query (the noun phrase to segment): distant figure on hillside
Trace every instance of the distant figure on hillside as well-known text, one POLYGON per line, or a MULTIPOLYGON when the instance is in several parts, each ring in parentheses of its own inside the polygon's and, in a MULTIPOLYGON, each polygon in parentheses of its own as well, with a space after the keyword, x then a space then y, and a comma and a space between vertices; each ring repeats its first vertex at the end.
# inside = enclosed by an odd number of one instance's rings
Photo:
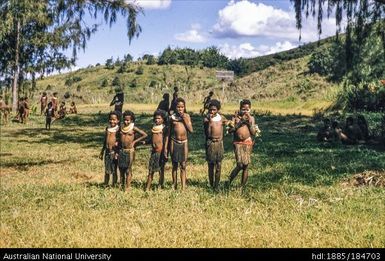
POLYGON ((220 181, 221 171, 221 165, 223 158, 224 154, 223 137, 223 126, 227 123, 227 119, 219 113, 221 106, 220 102, 214 99, 209 102, 208 108, 208 114, 204 118, 203 122, 206 139, 205 150, 206 148, 206 160, 208 164, 208 174, 210 186, 215 190, 217 189, 220 181))
POLYGON ((118 115, 119 119, 120 119, 122 115, 122 111, 124 103, 124 94, 122 90, 120 89, 116 89, 116 93, 112 100, 110 104, 110 106, 114 105, 114 111, 118 112, 120 114, 118 115))
POLYGON ((59 112, 58 110, 58 115, 57 119, 63 119, 65 116, 67 112, 66 110, 66 106, 64 101, 62 101, 60 105, 59 112))
POLYGON ((4 125, 8 124, 8 117, 11 111, 11 107, 7 105, 3 99, 3 98, 0 94, 0 115, 4 124, 4 125))
POLYGON ((166 112, 162 110, 156 110, 153 116, 153 126, 151 130, 152 133, 151 138, 151 143, 152 147, 151 154, 149 162, 149 170, 145 190, 149 190, 151 187, 151 185, 155 172, 159 172, 159 185, 162 189, 164 186, 164 168, 168 158, 168 153, 167 149, 169 128, 166 124, 165 126, 166 118, 166 112))
POLYGON ((25 110, 24 97, 20 97, 17 104, 17 109, 16 120, 20 122, 21 123, 25 122, 24 121, 24 112, 25 110))
POLYGON ((121 180, 121 185, 123 190, 128 191, 131 185, 132 177, 132 166, 135 156, 135 145, 139 142, 143 140, 148 136, 147 133, 135 126, 135 114, 131 111, 128 110, 123 113, 123 124, 120 129, 120 134, 118 138, 119 148, 118 164, 121 180), (135 138, 135 134, 139 134, 140 136, 135 138))
POLYGON ((170 107, 170 103, 169 99, 170 97, 169 93, 165 93, 164 95, 163 93, 163 99, 159 104, 157 108, 157 110, 161 110, 167 113, 169 112, 170 107))
POLYGON ((69 111, 70 114, 77 114, 77 109, 76 105, 74 101, 72 101, 71 104, 69 111))
POLYGON ((55 113, 57 113, 59 105, 58 102, 57 92, 54 92, 52 97, 51 99, 52 105, 53 110, 54 108, 55 113))
POLYGON ((325 118, 323 121, 323 125, 324 124, 319 130, 317 136, 317 140, 320 142, 325 142, 332 141, 333 137, 332 130, 331 121, 329 118, 325 118))
POLYGON ((28 97, 26 96, 23 101, 24 105, 24 111, 22 115, 22 121, 25 125, 26 124, 29 117, 30 110, 29 101, 28 97))
POLYGON ((174 87, 173 99, 172 100, 169 112, 169 115, 172 115, 176 110, 176 106, 177 102, 176 101, 178 98, 178 87, 174 87))
POLYGON ((41 111, 41 115, 43 115, 43 112, 44 114, 48 103, 48 99, 47 94, 46 92, 43 92, 41 97, 40 98, 39 102, 40 102, 41 111))
POLYGON ((176 108, 174 113, 170 117, 170 132, 169 136, 170 144, 170 154, 172 162, 172 175, 173 185, 174 189, 177 189, 177 177, 178 167, 180 167, 181 186, 182 190, 186 187, 187 176, 186 172, 186 168, 188 156, 188 134, 193 132, 191 117, 186 113, 186 109, 185 100, 181 98, 177 98, 175 104, 176 102, 176 108))
POLYGON ((214 91, 210 91, 208 96, 204 98, 203 105, 203 109, 200 110, 201 115, 203 116, 206 110, 208 110, 211 99, 214 93, 212 92, 214 91))
POLYGON ((55 116, 55 114, 52 104, 52 102, 49 102, 46 109, 45 113, 46 119, 45 128, 49 131, 51 126, 52 120, 55 116))
POLYGON ((113 111, 109 113, 109 121, 108 119, 109 125, 105 129, 103 145, 102 149, 100 153, 99 158, 103 160, 103 156, 104 158, 105 172, 104 183, 105 187, 109 185, 110 176, 113 175, 112 184, 114 186, 116 186, 117 182, 118 154, 119 150, 118 144, 119 126, 119 117, 118 112, 113 111))
POLYGON ((233 141, 234 151, 236 162, 236 166, 232 171, 229 178, 228 185, 233 181, 242 169, 242 173, 241 186, 244 188, 247 182, 248 176, 248 167, 251 161, 251 155, 253 146, 253 142, 252 137, 258 133, 256 126, 254 117, 250 114, 251 110, 251 104, 250 100, 245 100, 245 99, 240 102, 240 110, 234 116, 232 120, 232 124, 233 126, 230 132, 233 132, 233 141))

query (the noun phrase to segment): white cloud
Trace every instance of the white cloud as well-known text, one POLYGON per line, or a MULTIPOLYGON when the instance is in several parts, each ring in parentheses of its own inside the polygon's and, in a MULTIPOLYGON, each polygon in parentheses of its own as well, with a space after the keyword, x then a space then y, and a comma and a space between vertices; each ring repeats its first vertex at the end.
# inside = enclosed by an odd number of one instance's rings
MULTIPOLYGON (((249 0, 243 0, 238 2, 230 1, 227 6, 219 11, 217 23, 213 27, 213 34, 215 37, 222 38, 226 37, 235 38, 249 36, 251 37, 264 36, 289 40, 298 40, 299 32, 296 28, 295 12, 291 11, 286 11, 261 3, 256 4, 248 1, 249 0)), ((303 42, 318 40, 317 25, 317 21, 312 18, 303 19, 303 27, 301 31, 303 42)), ((322 26, 323 30, 322 37, 329 36, 335 34, 335 18, 325 19, 322 26)))
POLYGON ((243 43, 239 45, 234 45, 224 44, 219 46, 221 53, 231 59, 234 59, 242 57, 245 58, 249 58, 266 55, 287 50, 297 47, 288 41, 283 42, 278 42, 274 44, 276 45, 270 46, 264 45, 260 45, 256 47, 249 43, 243 43))
POLYGON ((145 9, 167 9, 171 4, 171 0, 126 0, 127 2, 132 3, 138 4, 140 6, 145 9))
POLYGON ((189 42, 194 43, 201 43, 206 42, 206 38, 200 31, 200 25, 198 24, 192 24, 191 27, 191 29, 183 33, 175 34, 174 38, 179 41, 189 42))

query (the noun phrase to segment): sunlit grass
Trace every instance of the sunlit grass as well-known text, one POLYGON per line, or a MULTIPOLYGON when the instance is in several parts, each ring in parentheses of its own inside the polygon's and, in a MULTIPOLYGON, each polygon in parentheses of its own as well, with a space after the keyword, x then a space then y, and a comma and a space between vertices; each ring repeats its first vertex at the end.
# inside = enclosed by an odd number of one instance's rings
MULTIPOLYGON (((385 171, 385 153, 363 145, 349 146, 315 143, 316 123, 301 110, 295 110, 296 115, 281 112, 281 116, 273 114, 260 114, 256 119, 262 131, 262 138, 255 144, 248 185, 245 191, 240 190, 239 177, 228 191, 223 184, 234 165, 230 135, 225 137, 225 158, 223 162, 222 179, 219 192, 215 193, 209 188, 207 178, 207 165, 204 159, 204 138, 201 118, 193 114, 194 132, 190 137, 190 151, 188 167, 188 189, 183 191, 171 189, 170 163, 166 164, 166 189, 157 189, 157 175, 151 192, 143 192, 151 148, 144 146, 137 148, 133 170, 134 174, 133 187, 127 194, 116 188, 102 188, 103 164, 98 157, 101 147, 103 130, 107 123, 108 104, 79 106, 80 115, 72 115, 53 124, 51 132, 44 130, 44 117, 32 116, 28 124, 11 123, 7 126, 1 125, 0 153, 1 157, 0 247, 383 247, 385 243, 385 192, 383 188, 346 186, 343 182, 354 174, 368 170, 385 171)), ((149 131, 154 104, 126 104, 124 109, 132 109, 138 116, 137 126, 149 131)), ((223 111, 228 115, 238 108, 237 104, 226 104, 223 111)), ((188 103, 188 111, 197 112, 201 106, 188 103)), ((258 110, 269 104, 253 104, 253 109, 258 110)))

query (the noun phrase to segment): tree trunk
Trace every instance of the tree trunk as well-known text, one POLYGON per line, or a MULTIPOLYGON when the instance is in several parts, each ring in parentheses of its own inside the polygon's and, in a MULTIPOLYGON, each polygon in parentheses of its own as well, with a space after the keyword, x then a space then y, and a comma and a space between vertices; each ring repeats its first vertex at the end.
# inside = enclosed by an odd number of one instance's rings
POLYGON ((13 78, 12 95, 13 100, 12 103, 12 108, 16 113, 17 108, 18 94, 18 90, 19 70, 19 54, 20 34, 20 20, 17 21, 16 30, 16 34, 15 55, 14 74, 13 78))

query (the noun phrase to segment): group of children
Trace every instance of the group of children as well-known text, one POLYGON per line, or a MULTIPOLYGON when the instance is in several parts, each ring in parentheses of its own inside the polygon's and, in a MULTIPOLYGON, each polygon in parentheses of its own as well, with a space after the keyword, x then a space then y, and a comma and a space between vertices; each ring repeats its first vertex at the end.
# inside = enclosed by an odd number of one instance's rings
MULTIPOLYGON (((251 103, 248 99, 240 101, 240 110, 229 120, 219 113, 222 104, 214 99, 209 101, 208 112, 204 117, 203 123, 206 140, 205 146, 208 165, 208 174, 210 186, 214 189, 218 189, 221 173, 221 164, 224 154, 223 138, 225 127, 233 136, 233 146, 237 164, 230 174, 228 185, 233 181, 240 171, 242 171, 241 186, 245 187, 248 176, 248 168, 254 142, 252 137, 260 132, 251 113, 251 103)), ((188 144, 188 134, 193 132, 192 119, 186 111, 185 99, 177 97, 175 101, 175 107, 168 111, 157 109, 153 116, 153 125, 150 136, 151 154, 148 166, 148 175, 145 189, 149 191, 155 172, 159 172, 159 184, 163 189, 164 183, 164 172, 166 163, 170 157, 172 164, 172 181, 174 189, 177 189, 177 173, 179 168, 182 189, 186 188, 187 177, 186 170, 189 149, 188 144)), ((119 126, 119 113, 115 111, 109 113, 109 124, 105 131, 103 147, 99 158, 104 159, 105 171, 104 185, 108 185, 112 175, 112 186, 117 185, 119 168, 120 182, 124 190, 129 190, 132 178, 132 166, 135 155, 135 145, 143 142, 148 136, 144 131, 135 126, 135 114, 131 111, 125 111, 122 118, 123 124, 119 126)))
POLYGON ((76 105, 74 101, 71 102, 71 106, 68 112, 67 111, 65 102, 63 101, 58 105, 59 104, 57 94, 57 92, 54 92, 50 102, 48 102, 48 97, 46 92, 43 92, 39 102, 40 102, 41 107, 40 114, 43 115, 43 112, 46 117, 46 119, 45 128, 49 130, 51 126, 52 123, 56 120, 64 118, 67 113, 73 114, 77 114, 77 109, 76 105))
POLYGON ((319 130, 317 136, 317 140, 321 142, 335 142, 340 141, 345 144, 350 144, 364 143, 370 140, 369 134, 368 123, 363 115, 359 115, 355 117, 350 116, 346 118, 345 126, 340 128, 339 122, 335 120, 331 121, 328 117, 323 120, 323 126, 319 130))

